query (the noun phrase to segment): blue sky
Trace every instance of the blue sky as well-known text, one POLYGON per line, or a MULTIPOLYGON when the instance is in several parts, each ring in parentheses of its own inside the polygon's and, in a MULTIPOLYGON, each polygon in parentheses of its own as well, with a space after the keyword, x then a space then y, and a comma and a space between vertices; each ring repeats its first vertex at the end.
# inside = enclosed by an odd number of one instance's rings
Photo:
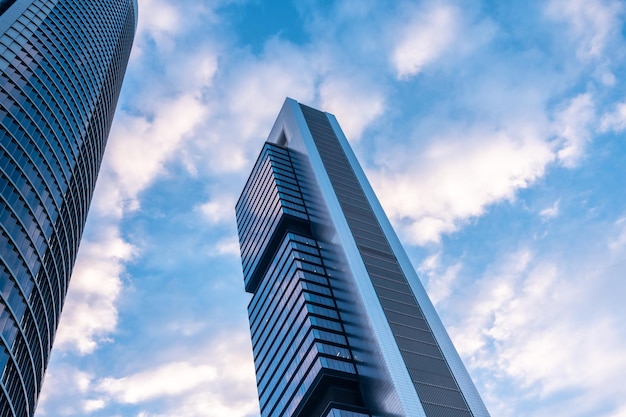
POLYGON ((286 96, 335 114, 356 152, 466 364, 493 417, 626 417, 626 308, 622 297, 626 292, 626 153, 625 4, 616 0, 478 1, 386 1, 358 0, 275 2, 235 0, 139 0, 140 18, 134 48, 36 416, 159 417, 258 416, 258 410, 243 287, 234 216, 234 202, 286 96))

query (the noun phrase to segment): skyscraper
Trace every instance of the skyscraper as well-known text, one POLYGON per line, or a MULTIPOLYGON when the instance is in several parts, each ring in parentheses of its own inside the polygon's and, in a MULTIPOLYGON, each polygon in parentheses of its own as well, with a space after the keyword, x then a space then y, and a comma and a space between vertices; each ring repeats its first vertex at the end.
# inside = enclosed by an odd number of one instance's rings
POLYGON ((488 412, 339 126, 335 117, 287 98, 236 206, 245 288, 252 296, 248 309, 261 412, 261 416, 336 417, 392 416, 423 417, 488 417, 488 412))
POLYGON ((137 13, 137 0, 1 0, 0 5, 0 416, 24 417, 33 415, 68 285, 135 32, 137 13))

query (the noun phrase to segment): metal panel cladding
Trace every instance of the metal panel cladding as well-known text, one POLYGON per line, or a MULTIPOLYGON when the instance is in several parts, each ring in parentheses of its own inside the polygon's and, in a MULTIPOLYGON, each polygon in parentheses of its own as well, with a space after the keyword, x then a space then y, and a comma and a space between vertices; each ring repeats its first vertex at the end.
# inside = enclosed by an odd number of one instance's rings
POLYGON ((135 33, 137 10, 136 0, 23 0, 15 2, 5 2, 6 8, 0 12, 0 416, 24 417, 33 415, 87 214, 135 33))
POLYGON ((456 380, 406 279, 348 160, 326 116, 323 112, 301 105, 303 114, 316 145, 368 273, 405 364, 422 404, 426 417, 473 417, 471 413, 456 380))

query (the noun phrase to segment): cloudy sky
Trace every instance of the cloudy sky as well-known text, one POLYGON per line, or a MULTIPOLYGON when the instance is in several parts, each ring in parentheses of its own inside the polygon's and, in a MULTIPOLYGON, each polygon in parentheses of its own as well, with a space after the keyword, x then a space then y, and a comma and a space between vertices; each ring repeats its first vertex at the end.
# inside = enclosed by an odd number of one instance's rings
POLYGON ((85 416, 102 417, 257 417, 258 409, 246 313, 249 297, 243 290, 233 204, 286 96, 336 115, 400 236, 493 417, 626 417, 626 188, 626 4, 617 0, 532 0, 500 2, 490 0, 392 1, 357 0, 273 2, 258 0, 139 0, 140 18, 134 48, 39 405, 37 417, 85 416))

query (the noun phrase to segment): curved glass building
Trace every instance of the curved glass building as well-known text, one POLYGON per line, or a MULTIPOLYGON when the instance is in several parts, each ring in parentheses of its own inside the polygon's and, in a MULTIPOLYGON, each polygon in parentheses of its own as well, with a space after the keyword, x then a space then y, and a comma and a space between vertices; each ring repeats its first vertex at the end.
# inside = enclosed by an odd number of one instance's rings
POLYGON ((487 410, 334 116, 287 99, 236 205, 236 210, 245 288, 252 296, 248 309, 261 412, 263 417, 490 417, 487 410))
POLYGON ((135 33, 137 14, 137 0, 0 0, 0 416, 23 417, 33 416, 79 244, 135 33))

